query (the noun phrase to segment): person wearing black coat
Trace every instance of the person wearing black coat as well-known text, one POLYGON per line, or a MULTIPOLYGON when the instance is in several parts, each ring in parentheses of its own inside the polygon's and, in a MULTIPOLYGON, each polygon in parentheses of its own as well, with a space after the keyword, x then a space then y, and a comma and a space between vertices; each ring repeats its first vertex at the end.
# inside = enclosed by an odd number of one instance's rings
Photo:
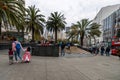
POLYGON ((110 56, 110 47, 109 46, 107 47, 105 53, 106 51, 106 56, 110 56))
POLYGON ((65 44, 66 43, 62 42, 61 47, 61 56, 65 56, 65 50, 64 52, 65 44))
POLYGON ((103 57, 104 53, 105 50, 103 45, 101 48, 101 54, 103 57))

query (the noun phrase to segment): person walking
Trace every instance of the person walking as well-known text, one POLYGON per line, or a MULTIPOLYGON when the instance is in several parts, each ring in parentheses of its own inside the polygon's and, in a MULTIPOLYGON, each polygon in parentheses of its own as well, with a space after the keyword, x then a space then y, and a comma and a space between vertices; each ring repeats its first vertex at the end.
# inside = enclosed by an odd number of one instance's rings
POLYGON ((8 54, 9 58, 9 65, 13 64, 13 53, 12 48, 9 48, 8 54))
POLYGON ((96 50, 95 55, 98 55, 99 53, 99 47, 96 47, 96 50))
POLYGON ((71 47, 69 40, 67 43, 67 51, 68 49, 70 54, 71 52, 70 45, 71 47))
POLYGON ((16 57, 19 57, 20 61, 22 61, 21 52, 20 52, 22 48, 23 52, 24 50, 20 42, 16 40, 18 39, 14 38, 12 44, 12 50, 14 53, 15 59, 18 64, 18 58, 16 57))
POLYGON ((104 53, 105 50, 103 45, 101 48, 101 54, 103 57, 104 53))
POLYGON ((62 42, 61 47, 61 56, 65 56, 65 50, 64 52, 65 44, 66 43, 62 42))
POLYGON ((59 52, 61 52, 61 48, 62 42, 61 40, 59 43, 59 52))
POLYGON ((105 54, 106 52, 106 56, 110 56, 110 48, 109 45, 106 49, 105 54))
POLYGON ((92 54, 95 55, 96 55, 96 51, 97 47, 95 46, 93 46, 92 49, 92 54))

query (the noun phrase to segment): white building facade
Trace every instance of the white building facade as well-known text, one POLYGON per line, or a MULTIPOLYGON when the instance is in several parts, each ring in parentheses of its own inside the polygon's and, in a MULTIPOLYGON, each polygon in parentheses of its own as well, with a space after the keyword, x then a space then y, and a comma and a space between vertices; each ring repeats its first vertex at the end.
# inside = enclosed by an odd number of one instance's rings
POLYGON ((101 36, 98 38, 96 38, 97 42, 103 42, 103 30, 104 32, 103 27, 103 20, 113 13, 115 11, 119 9, 120 8, 120 4, 116 4, 118 5, 112 5, 101 8, 101 9, 97 14, 93 21, 94 22, 95 22, 101 25, 100 28, 101 33, 102 32, 101 36))

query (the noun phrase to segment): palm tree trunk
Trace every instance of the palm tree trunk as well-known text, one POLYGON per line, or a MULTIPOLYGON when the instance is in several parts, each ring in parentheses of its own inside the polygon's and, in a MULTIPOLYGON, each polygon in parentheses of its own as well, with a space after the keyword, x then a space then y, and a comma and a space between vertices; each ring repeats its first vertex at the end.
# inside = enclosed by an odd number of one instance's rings
POLYGON ((96 40, 94 36, 93 39, 94 37, 94 44, 96 44, 96 40))
POLYGON ((22 28, 22 33, 23 41, 24 43, 24 28, 22 28))
POLYGON ((75 39, 77 42, 77 37, 75 35, 75 39))
POLYGON ((0 35, 1 37, 1 32, 2 24, 0 21, 0 35))
POLYGON ((84 36, 81 36, 80 38, 80 42, 81 46, 83 46, 83 42, 84 36))
POLYGON ((73 42, 73 38, 72 36, 72 40, 73 42))
POLYGON ((89 42, 89 46, 91 46, 91 37, 89 37, 90 41, 89 42))
POLYGON ((34 28, 32 24, 32 40, 34 43, 34 28))
POLYGON ((55 27, 55 43, 57 43, 57 27, 55 27))
POLYGON ((83 41, 85 33, 84 30, 81 35, 80 33, 80 45, 83 46, 83 41))

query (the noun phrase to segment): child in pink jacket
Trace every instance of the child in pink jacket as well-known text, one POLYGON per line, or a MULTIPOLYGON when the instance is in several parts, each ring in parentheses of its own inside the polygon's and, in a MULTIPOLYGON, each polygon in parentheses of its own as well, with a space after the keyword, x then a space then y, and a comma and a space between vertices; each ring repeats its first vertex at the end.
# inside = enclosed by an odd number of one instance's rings
POLYGON ((23 56, 22 61, 28 63, 30 62, 31 58, 30 47, 28 47, 23 56))

